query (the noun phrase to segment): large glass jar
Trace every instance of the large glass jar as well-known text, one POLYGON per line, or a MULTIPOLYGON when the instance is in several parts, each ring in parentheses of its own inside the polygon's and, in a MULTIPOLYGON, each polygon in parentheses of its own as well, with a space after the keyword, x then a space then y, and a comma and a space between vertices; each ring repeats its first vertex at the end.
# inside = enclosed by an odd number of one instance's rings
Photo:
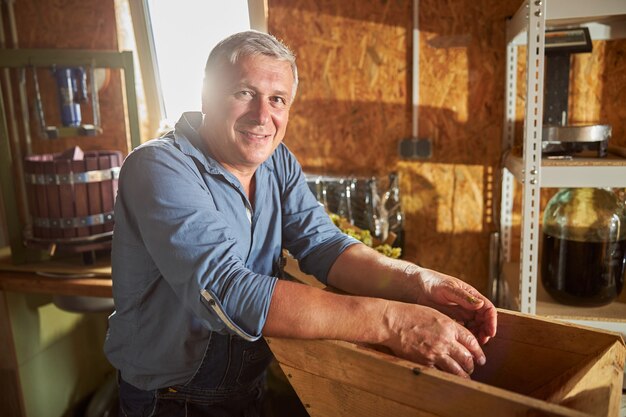
POLYGON ((559 190, 548 203, 543 218, 542 282, 549 294, 558 301, 566 304, 588 306, 597 306, 610 303, 619 295, 623 287, 626 261, 626 214, 623 205, 611 190, 596 188, 571 188, 559 190))

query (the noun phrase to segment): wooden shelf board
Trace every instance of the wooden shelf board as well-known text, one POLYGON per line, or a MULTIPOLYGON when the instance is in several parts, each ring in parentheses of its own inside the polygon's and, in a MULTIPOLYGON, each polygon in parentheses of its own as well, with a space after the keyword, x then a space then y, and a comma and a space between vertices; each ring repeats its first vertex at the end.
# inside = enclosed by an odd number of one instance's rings
POLYGON ((575 157, 570 160, 550 159, 542 158, 542 167, 553 166, 561 167, 582 166, 613 166, 626 167, 626 158, 614 154, 610 154, 605 158, 576 157, 575 157))
MULTIPOLYGON (((571 160, 560 160, 542 159, 541 172, 541 187, 549 188, 554 187, 626 187, 626 158, 611 153, 607 158, 576 157, 571 160)), ((505 159, 505 166, 519 182, 524 182, 523 167, 523 160, 520 156, 510 155, 505 159)))
POLYGON ((540 280, 537 287, 537 312, 539 315, 557 318, 592 321, 609 321, 617 323, 626 323, 626 304, 618 300, 605 306, 597 307, 583 307, 564 305, 554 300, 545 290, 540 280))
MULTIPOLYGON (((537 298, 536 311, 538 315, 565 320, 587 321, 619 324, 621 326, 626 324, 626 291, 623 292, 617 300, 610 304, 600 307, 584 307, 570 306, 559 303, 550 297, 543 287, 540 274, 538 272, 537 281, 537 298)), ((519 263, 512 262, 504 265, 503 270, 503 277, 509 288, 509 295, 508 299, 512 301, 513 307, 519 309, 518 293, 519 273, 519 263)))
MULTIPOLYGON (((611 166, 618 167, 626 167, 626 158, 620 155, 610 152, 606 158, 598 158, 578 156, 573 157, 571 160, 542 158, 542 167, 573 167, 584 166, 607 167, 611 166)), ((523 158, 518 155, 509 155, 506 159, 506 166, 511 168, 512 173, 518 166, 520 171, 523 165, 523 158)))
POLYGON ((83 265, 81 256, 76 256, 45 261, 35 263, 13 264, 11 258, 10 247, 2 247, 0 250, 0 271, 30 272, 78 276, 83 274, 87 277, 111 277, 111 271, 110 258, 98 259, 94 265, 83 265))
POLYGON ((0 274, 0 291, 61 295, 74 296, 112 297, 112 283, 111 279, 99 278, 52 278, 39 276, 33 273, 23 272, 10 272, 2 271, 0 274))
POLYGON ((28 264, 14 265, 11 261, 9 248, 0 248, 0 290, 16 292, 102 297, 112 297, 112 289, 110 260, 103 259, 93 266, 81 265, 79 258, 72 258, 28 264), (55 277, 41 275, 42 273, 59 275, 55 277))

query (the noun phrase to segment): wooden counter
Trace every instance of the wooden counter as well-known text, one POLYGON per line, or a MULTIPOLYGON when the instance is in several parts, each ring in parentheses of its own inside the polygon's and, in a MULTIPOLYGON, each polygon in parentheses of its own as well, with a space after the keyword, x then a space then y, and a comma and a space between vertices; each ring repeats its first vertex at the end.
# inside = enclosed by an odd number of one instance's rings
POLYGON ((101 278, 70 278, 72 279, 44 277, 32 272, 0 271, 0 291, 8 291, 34 293, 42 293, 60 295, 72 295, 102 297, 112 297, 111 283, 111 279, 101 278))
POLYGON ((9 248, 0 248, 0 291, 7 291, 33 293, 103 297, 112 297, 112 288, 110 259, 103 259, 92 266, 82 265, 79 258, 74 258, 29 264, 15 265, 11 263, 9 248))
MULTIPOLYGON (((112 288, 110 260, 106 259, 100 260, 95 266, 85 266, 80 263, 80 258, 50 261, 30 264, 16 265, 11 263, 9 247, 0 248, 0 291, 8 291, 32 293, 40 293, 62 295, 72 295, 102 297, 112 297, 112 288)), ((288 256, 285 272, 293 277, 310 285, 324 288, 322 284, 300 271, 296 260, 288 256)))

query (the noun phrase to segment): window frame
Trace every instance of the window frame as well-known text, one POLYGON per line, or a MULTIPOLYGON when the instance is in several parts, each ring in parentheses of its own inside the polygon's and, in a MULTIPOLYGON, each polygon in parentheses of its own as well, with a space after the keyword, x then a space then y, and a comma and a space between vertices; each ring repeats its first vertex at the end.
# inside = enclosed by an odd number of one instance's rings
MULTIPOLYGON (((148 0, 129 0, 129 5, 135 38, 137 58, 139 62, 145 95, 147 111, 149 115, 148 126, 151 137, 155 136, 162 130, 172 126, 165 126, 165 106, 154 41, 153 33, 148 8, 148 0)), ((267 33, 268 27, 268 0, 247 0, 248 4, 249 20, 251 29, 267 33)))

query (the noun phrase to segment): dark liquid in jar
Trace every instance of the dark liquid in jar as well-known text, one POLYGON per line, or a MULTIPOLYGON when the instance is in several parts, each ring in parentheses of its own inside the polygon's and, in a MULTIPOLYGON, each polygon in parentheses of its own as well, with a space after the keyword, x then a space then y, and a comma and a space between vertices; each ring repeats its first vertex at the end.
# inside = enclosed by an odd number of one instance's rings
POLYGON ((586 306, 596 306, 608 304, 614 300, 620 293, 624 283, 626 240, 614 242, 582 242, 557 238, 544 233, 543 238, 542 263, 542 282, 549 294, 558 301, 566 304, 586 306))

